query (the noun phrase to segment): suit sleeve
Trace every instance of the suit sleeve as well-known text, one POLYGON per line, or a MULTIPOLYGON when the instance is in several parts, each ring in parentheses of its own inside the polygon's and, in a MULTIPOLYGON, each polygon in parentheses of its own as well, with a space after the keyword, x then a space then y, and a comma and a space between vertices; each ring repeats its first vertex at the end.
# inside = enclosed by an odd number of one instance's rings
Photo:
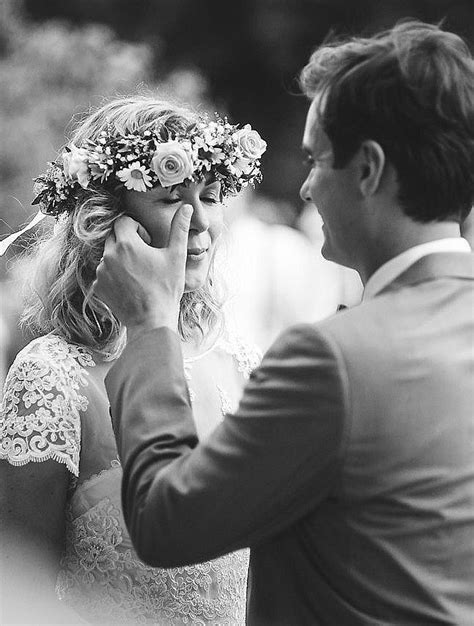
POLYGON ((337 479, 345 438, 345 376, 335 350, 312 326, 304 325, 288 330, 275 342, 249 380, 237 412, 228 415, 207 439, 198 443, 184 375, 179 340, 172 331, 162 328, 145 333, 131 343, 109 373, 106 380, 115 432, 124 471, 122 490, 124 514, 133 543, 140 557, 151 566, 168 567, 201 562, 247 546, 254 547, 302 518, 327 496, 337 479))

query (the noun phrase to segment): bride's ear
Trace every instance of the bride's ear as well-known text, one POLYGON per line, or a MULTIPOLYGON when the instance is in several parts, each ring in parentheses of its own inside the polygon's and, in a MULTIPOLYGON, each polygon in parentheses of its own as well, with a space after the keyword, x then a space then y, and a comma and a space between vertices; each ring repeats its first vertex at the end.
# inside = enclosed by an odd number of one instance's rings
POLYGON ((359 151, 360 161, 359 187, 361 192, 364 197, 368 197, 373 195, 378 191, 385 166, 386 160, 384 151, 380 144, 372 140, 367 140, 362 143, 359 151))

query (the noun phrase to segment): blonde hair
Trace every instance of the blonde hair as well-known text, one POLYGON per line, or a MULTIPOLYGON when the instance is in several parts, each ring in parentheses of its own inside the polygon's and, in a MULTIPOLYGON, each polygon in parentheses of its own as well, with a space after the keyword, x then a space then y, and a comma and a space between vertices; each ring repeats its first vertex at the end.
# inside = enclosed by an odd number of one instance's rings
MULTIPOLYGON (((25 277, 25 304, 20 323, 38 333, 57 332, 71 342, 85 345, 110 358, 118 356, 123 348, 125 339, 125 330, 112 312, 92 291, 96 269, 102 255, 105 241, 118 217, 123 214, 122 203, 122 188, 108 189, 98 185, 91 185, 77 201, 73 211, 58 217, 53 233, 40 234, 21 270, 25 277)), ((71 140, 78 148, 89 139, 96 141, 101 131, 111 126, 120 134, 154 131, 159 127, 164 140, 169 132, 183 131, 198 118, 198 114, 190 109, 147 95, 138 95, 113 100, 88 115, 77 126, 71 140)), ((179 320, 179 333, 184 340, 203 338, 222 321, 223 285, 216 278, 216 271, 213 257, 205 284, 196 290, 182 295, 179 320)))

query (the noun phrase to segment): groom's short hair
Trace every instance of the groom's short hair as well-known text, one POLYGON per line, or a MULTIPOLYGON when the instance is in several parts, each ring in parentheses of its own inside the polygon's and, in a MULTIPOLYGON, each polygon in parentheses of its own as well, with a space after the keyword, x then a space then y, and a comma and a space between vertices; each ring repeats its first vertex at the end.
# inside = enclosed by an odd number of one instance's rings
POLYGON ((416 21, 398 23, 394 28, 369 38, 352 38, 326 42, 315 51, 300 74, 300 83, 305 94, 311 98, 321 94, 319 112, 322 127, 332 143, 335 168, 343 168, 354 155, 363 140, 369 139, 379 142, 397 172, 399 185, 399 201, 406 214, 419 221, 428 221, 452 219, 462 221, 472 207, 474 194, 474 69, 472 55, 463 40, 453 33, 443 31, 437 26, 416 21))

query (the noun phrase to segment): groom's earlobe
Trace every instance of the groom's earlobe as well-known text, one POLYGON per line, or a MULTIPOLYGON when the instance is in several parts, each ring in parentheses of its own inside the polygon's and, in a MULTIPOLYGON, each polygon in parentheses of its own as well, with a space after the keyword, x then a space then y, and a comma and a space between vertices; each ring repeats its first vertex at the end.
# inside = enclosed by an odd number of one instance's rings
POLYGON ((385 165, 385 155, 381 146, 376 141, 368 140, 362 143, 360 150, 361 154, 362 164, 360 182, 360 192, 366 197, 374 195, 378 191, 385 165))

